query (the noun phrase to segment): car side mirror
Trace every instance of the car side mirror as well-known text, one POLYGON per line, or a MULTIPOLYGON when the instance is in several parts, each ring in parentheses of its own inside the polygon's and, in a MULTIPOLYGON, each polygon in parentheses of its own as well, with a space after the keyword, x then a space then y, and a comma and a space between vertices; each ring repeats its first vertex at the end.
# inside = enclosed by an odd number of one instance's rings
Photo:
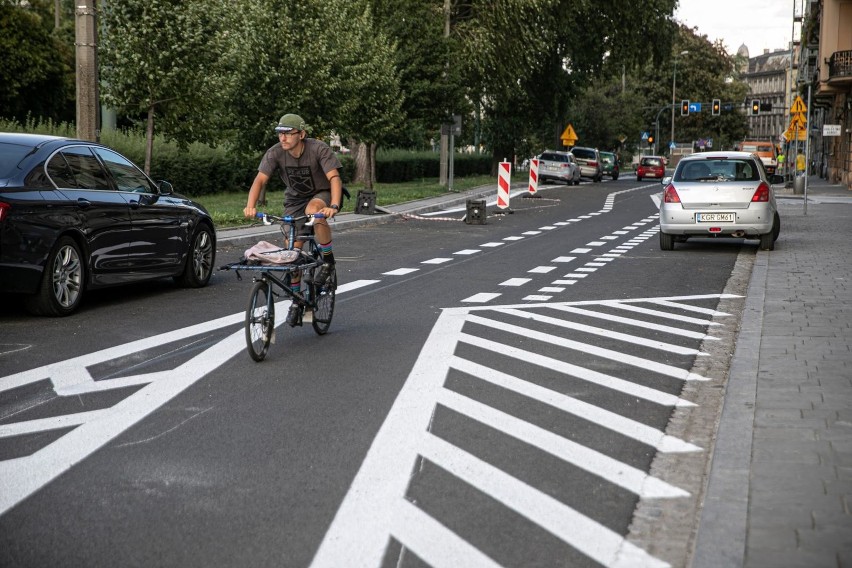
POLYGON ((672 178, 671 176, 665 176, 661 181, 661 185, 666 186, 671 182, 672 178))
POLYGON ((770 180, 769 180, 771 185, 784 183, 784 175, 774 174, 770 176, 770 180))
POLYGON ((157 183, 159 192, 162 195, 170 195, 174 192, 173 187, 169 182, 164 180, 161 180, 157 183))

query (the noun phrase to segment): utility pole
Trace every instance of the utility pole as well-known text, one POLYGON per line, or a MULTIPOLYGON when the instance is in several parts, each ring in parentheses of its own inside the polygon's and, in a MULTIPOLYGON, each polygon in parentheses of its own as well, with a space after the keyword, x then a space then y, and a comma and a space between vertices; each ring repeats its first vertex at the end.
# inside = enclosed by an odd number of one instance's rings
MULTIPOLYGON (((448 186, 449 156, 449 137, 446 124, 442 124, 440 134, 440 158, 439 185, 448 186)), ((451 0, 444 0, 444 14, 445 18, 444 33, 444 38, 449 38, 450 32, 451 0)), ((449 61, 446 65, 449 66, 449 61)))
POLYGON ((75 11, 75 48, 76 70, 76 134, 78 138, 91 141, 98 141, 99 137, 98 118, 98 107, 99 103, 97 61, 97 37, 96 0, 77 0, 75 11))

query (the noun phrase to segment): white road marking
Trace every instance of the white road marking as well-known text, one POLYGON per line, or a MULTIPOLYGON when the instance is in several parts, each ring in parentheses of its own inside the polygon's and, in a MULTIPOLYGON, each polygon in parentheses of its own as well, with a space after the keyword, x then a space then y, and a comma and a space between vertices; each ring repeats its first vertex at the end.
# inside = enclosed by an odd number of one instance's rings
POLYGON ((423 264, 441 264, 452 261, 454 259, 450 258, 444 258, 438 257, 440 258, 435 258, 420 262, 423 264))
POLYGON ((577 248, 573 250, 570 252, 573 254, 582 254, 590 252, 592 250, 589 248, 577 248))
POLYGON ((488 302, 502 295, 498 293, 479 293, 462 300, 462 302, 469 303, 483 303, 488 302))
MULTIPOLYGON (((386 419, 380 429, 313 560, 312 567, 380 566, 391 538, 433 566, 495 566, 492 561, 405 497, 411 476, 418 474, 417 464, 424 459, 534 523, 602 565, 616 567, 666 565, 577 510, 430 432, 438 404, 588 471, 602 479, 638 494, 669 498, 684 496, 688 493, 606 455, 457 392, 443 387, 451 368, 475 380, 482 380, 605 427, 663 452, 694 452, 702 449, 636 421, 459 356, 457 345, 462 343, 535 365, 558 375, 571 376, 665 406, 695 406, 675 395, 482 337, 467 322, 519 334, 535 342, 545 341, 570 350, 581 346, 528 329, 499 322, 477 314, 498 312, 541 320, 540 309, 558 307, 582 310, 581 306, 601 306, 604 302, 587 302, 446 309, 442 312, 386 419)), ((612 300, 605 303, 665 301, 684 303, 688 298, 612 300)), ((672 374, 672 367, 651 365, 657 372, 672 374)), ((577 323, 563 321, 559 325, 576 329, 577 323)), ((635 326, 638 320, 622 319, 635 326)), ((689 371, 679 370, 679 375, 686 377, 689 371)), ((584 352, 595 346, 585 344, 584 352)), ((594 354, 608 356, 602 350, 594 354)))
MULTIPOLYGON (((4 513, 133 426, 183 391, 245 349, 245 333, 242 327, 172 370, 95 381, 87 369, 92 366, 177 341, 183 340, 243 322, 244 312, 235 314, 62 361, 0 378, 0 392, 44 380, 50 380, 58 396, 67 396, 124 387, 131 384, 146 385, 110 408, 91 412, 73 413, 46 419, 5 424, 0 431, 4 437, 70 427, 74 428, 58 439, 27 456, 0 461, 0 514, 4 513)), ((375 280, 362 280, 338 286, 338 294, 379 282, 375 280)), ((276 302, 276 326, 283 323, 290 301, 276 302)))
POLYGON ((512 278, 501 283, 498 285, 505 286, 520 286, 527 283, 533 279, 527 278, 512 278))
POLYGON ((576 257, 570 256, 561 256, 553 259, 551 262, 558 263, 565 263, 570 262, 576 259, 576 257))
POLYGON ((452 254, 459 255, 471 255, 482 251, 475 249, 463 249, 465 250, 458 251, 452 254))
POLYGON ((412 273, 420 270, 416 268, 400 268, 398 269, 382 273, 384 275, 396 276, 400 275, 404 275, 412 273))
POLYGON ((554 266, 538 266, 528 270, 528 273, 534 273, 545 274, 551 272, 557 268, 554 266))

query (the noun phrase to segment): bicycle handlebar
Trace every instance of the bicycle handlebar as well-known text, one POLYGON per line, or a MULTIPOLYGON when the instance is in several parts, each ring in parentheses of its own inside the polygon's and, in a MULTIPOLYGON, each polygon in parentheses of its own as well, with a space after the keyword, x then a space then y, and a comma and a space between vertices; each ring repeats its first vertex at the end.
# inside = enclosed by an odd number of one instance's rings
POLYGON ((296 217, 289 215, 281 217, 261 212, 257 212, 255 217, 261 219, 264 225, 270 225, 274 222, 287 223, 292 223, 298 221, 308 219, 309 221, 305 224, 311 226, 314 220, 327 218, 323 213, 308 214, 296 217))

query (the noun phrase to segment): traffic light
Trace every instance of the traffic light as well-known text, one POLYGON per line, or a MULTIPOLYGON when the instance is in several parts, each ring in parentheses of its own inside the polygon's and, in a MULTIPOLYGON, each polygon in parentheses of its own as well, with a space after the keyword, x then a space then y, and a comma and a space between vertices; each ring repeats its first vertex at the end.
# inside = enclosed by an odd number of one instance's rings
POLYGON ((712 115, 720 115, 721 107, 721 103, 719 99, 713 99, 712 104, 712 115))
POLYGON ((654 141, 655 139, 653 135, 649 135, 647 139, 648 144, 649 146, 654 144, 654 141))
POLYGON ((751 111, 752 115, 759 115, 760 109, 760 101, 756 99, 755 99, 751 101, 751 111))
POLYGON ((690 111, 689 106, 690 105, 689 100, 682 100, 681 105, 681 115, 686 116, 687 114, 688 116, 690 111))

